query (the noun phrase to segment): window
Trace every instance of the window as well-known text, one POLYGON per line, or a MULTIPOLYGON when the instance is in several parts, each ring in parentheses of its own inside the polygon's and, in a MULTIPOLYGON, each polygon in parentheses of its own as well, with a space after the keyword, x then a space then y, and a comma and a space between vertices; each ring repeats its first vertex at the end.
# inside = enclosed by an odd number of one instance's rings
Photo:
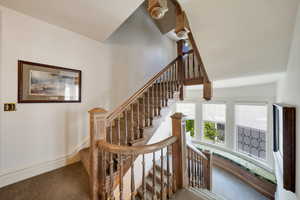
POLYGON ((226 105, 224 104, 203 104, 203 137, 205 140, 217 143, 223 143, 225 142, 226 112, 226 105))
POLYGON ((235 105, 236 126, 237 146, 238 152, 242 152, 254 157, 262 159, 266 159, 266 143, 267 121, 267 105, 235 105))
POLYGON ((186 117, 186 132, 190 134, 191 137, 194 137, 195 135, 195 104, 191 103, 178 103, 176 106, 176 111, 179 112, 183 113, 186 117))

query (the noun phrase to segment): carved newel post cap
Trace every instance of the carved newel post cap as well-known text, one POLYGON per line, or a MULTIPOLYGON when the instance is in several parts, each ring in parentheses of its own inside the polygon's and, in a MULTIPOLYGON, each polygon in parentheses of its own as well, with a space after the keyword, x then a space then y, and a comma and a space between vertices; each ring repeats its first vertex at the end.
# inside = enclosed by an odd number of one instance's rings
POLYGON ((173 119, 181 119, 185 116, 181 113, 175 113, 170 117, 173 119))
POLYGON ((94 108, 88 111, 90 114, 99 113, 105 113, 108 111, 102 108, 94 108))

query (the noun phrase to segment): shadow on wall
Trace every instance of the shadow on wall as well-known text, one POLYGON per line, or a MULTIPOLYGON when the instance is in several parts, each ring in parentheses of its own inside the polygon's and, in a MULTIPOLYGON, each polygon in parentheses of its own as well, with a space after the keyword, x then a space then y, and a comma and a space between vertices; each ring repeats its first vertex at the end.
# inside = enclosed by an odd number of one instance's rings
POLYGON ((145 4, 143 4, 104 42, 109 44, 112 63, 112 104, 115 106, 121 103, 125 100, 145 84, 150 78, 164 67, 175 58, 175 42, 171 40, 167 37, 162 35, 159 30, 150 17, 147 11, 145 4))

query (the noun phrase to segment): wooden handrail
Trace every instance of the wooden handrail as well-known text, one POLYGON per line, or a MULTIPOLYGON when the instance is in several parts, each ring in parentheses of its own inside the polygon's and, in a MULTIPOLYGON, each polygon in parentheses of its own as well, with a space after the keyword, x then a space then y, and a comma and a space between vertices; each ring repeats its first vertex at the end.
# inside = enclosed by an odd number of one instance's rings
POLYGON ((135 93, 126 101, 111 112, 107 115, 107 122, 109 122, 111 121, 121 113, 130 105, 134 103, 140 95, 141 95, 150 88, 153 83, 154 85, 154 82, 174 64, 176 63, 179 58, 180 57, 177 57, 163 69, 159 72, 151 79, 140 89, 135 93))
POLYGON ((108 143, 104 140, 102 140, 98 141, 98 145, 100 149, 104 150, 106 152, 118 154, 127 155, 134 155, 145 154, 155 152, 168 146, 176 142, 179 139, 175 136, 171 136, 171 137, 154 144, 139 146, 124 146, 116 145, 108 143))
POLYGON ((135 155, 151 153, 155 152, 168 146, 176 142, 179 139, 175 136, 173 136, 154 144, 145 145, 141 146, 122 146, 108 143, 104 140, 100 140, 98 143, 98 146, 103 150, 106 152, 118 154, 127 155, 135 155))
POLYGON ((193 145, 189 143, 187 143, 187 147, 189 148, 202 157, 206 160, 208 160, 207 156, 200 151, 193 145))

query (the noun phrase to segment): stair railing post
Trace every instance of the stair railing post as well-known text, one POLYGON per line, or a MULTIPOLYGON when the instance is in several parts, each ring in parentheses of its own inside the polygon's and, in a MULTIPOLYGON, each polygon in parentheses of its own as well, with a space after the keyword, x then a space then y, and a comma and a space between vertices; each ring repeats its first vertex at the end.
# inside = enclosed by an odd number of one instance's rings
POLYGON ((177 55, 179 56, 178 63, 178 73, 179 77, 178 75, 180 82, 180 92, 179 96, 180 100, 182 100, 184 99, 183 90, 185 75, 185 68, 183 54, 183 50, 184 40, 179 40, 177 43, 177 55))
POLYGON ((212 187, 212 155, 210 151, 205 151, 203 152, 204 154, 207 158, 206 162, 205 160, 204 174, 204 178, 205 184, 207 188, 205 188, 211 191, 212 187))
POLYGON ((91 195, 91 200, 98 200, 99 198, 99 193, 101 194, 100 196, 101 200, 106 198, 105 197, 104 187, 105 181, 105 175, 102 173, 98 173, 104 171, 103 169, 97 167, 99 166, 103 166, 103 163, 98 163, 101 162, 105 162, 102 158, 99 162, 99 149, 97 146, 97 141, 100 140, 106 140, 106 116, 107 112, 105 109, 99 108, 95 108, 89 111, 90 127, 90 157, 89 161, 90 173, 90 178, 89 176, 91 195))
POLYGON ((187 170, 187 166, 186 162, 187 158, 186 143, 185 122, 184 118, 182 113, 176 113, 171 116, 172 120, 172 135, 178 137, 178 141, 172 145, 172 156, 173 174, 175 181, 175 191, 179 189, 186 188, 188 187, 187 170))

